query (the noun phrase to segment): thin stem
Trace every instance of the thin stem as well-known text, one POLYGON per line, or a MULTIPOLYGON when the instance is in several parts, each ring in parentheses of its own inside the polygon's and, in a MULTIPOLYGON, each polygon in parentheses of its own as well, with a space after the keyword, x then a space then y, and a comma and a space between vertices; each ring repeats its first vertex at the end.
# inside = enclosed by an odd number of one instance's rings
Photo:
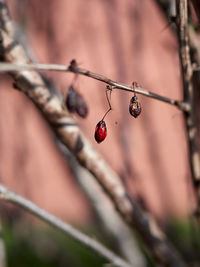
POLYGON ((44 210, 39 207, 32 202, 26 199, 5 187, 6 186, 0 185, 0 198, 3 200, 13 203, 18 206, 21 207, 32 214, 53 226, 63 232, 67 234, 77 241, 81 243, 85 246, 91 249, 97 253, 99 255, 105 258, 110 262, 111 262, 117 266, 126 267, 130 267, 131 265, 121 258, 108 249, 97 241, 93 239, 82 233, 69 224, 61 220, 44 210))
POLYGON ((183 111, 188 111, 189 107, 184 102, 176 100, 171 99, 149 91, 145 90, 143 87, 139 86, 136 88, 131 87, 121 83, 119 83, 104 76, 90 71, 86 69, 79 68, 78 66, 70 65, 69 66, 54 64, 41 64, 37 63, 27 64, 18 64, 0 63, 0 71, 15 71, 30 70, 51 71, 61 71, 72 72, 74 73, 83 75, 98 80, 107 84, 113 87, 113 89, 118 89, 130 92, 135 92, 154 99, 173 105, 177 107, 183 111))
POLYGON ((106 91, 106 96, 107 100, 110 110, 112 110, 111 102, 109 101, 111 101, 111 97, 112 89, 111 87, 107 86, 106 91), (109 100, 108 94, 108 90, 110 93, 110 98, 109 100))
POLYGON ((108 113, 112 110, 111 104, 108 96, 108 90, 110 93, 110 98, 111 100, 111 95, 112 89, 108 86, 106 89, 106 97, 109 107, 109 108, 104 115, 102 119, 103 121, 104 119, 108 113))

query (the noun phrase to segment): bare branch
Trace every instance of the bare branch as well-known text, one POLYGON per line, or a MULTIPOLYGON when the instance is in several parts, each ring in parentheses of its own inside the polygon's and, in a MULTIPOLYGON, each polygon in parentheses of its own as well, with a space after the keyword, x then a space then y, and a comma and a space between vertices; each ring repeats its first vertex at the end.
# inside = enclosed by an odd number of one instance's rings
MULTIPOLYGON (((94 150, 77 125, 66 110, 57 94, 48 88, 40 74, 35 71, 12 71, 12 75, 15 81, 16 86, 27 95, 35 103, 60 139, 76 157, 80 164, 90 171, 100 184, 111 199, 124 220, 137 230, 154 256, 161 264, 171 266, 181 267, 185 265, 175 248, 168 242, 164 234, 153 219, 146 213, 128 196, 123 184, 119 177, 103 159, 98 152, 94 150)), ((10 35, 6 28, 0 28, 0 33, 2 41, 2 49, 5 61, 16 64, 26 64, 30 62, 25 53, 21 45, 11 36, 10 35)), ((0 6, 0 21, 8 18, 4 17, 0 6)), ((78 70, 88 77, 88 73, 80 69, 78 70)), ((110 85, 117 86, 117 84, 113 84, 113 81, 108 81, 110 85)), ((101 76, 97 76, 98 80, 105 79, 101 76)), ((1 23, 0 27, 7 24, 1 23)), ((90 73, 90 76, 95 75, 90 73)), ((0 0, 1 3, 5 1, 0 0)))
POLYGON ((139 249, 133 233, 129 227, 125 223, 113 207, 112 202, 105 194, 100 186, 97 182, 88 171, 84 168, 80 166, 75 158, 65 146, 56 138, 56 143, 59 148, 63 154, 74 176, 86 194, 90 201, 98 217, 98 223, 102 224, 102 227, 104 231, 106 230, 113 240, 119 249, 122 254, 133 266, 138 267, 146 267, 146 262, 144 256, 139 249))
POLYGON ((0 198, 3 200, 16 204, 16 205, 21 207, 27 211, 53 226, 59 230, 67 234, 75 240, 81 243, 85 246, 91 249, 98 254, 117 266, 126 267, 131 267, 131 265, 108 249, 97 241, 93 239, 82 233, 69 224, 61 220, 42 209, 30 201, 15 193, 2 185, 0 185, 0 198))
POLYGON ((19 64, 4 63, 0 63, 0 71, 14 71, 31 70, 49 71, 69 71, 69 69, 68 67, 64 65, 54 64, 42 64, 38 63, 24 64, 19 63, 19 64))
POLYGON ((179 19, 178 20, 179 37, 180 55, 182 71, 183 76, 182 74, 184 93, 184 102, 189 104, 191 108, 189 112, 185 113, 185 117, 186 123, 189 142, 190 157, 190 163, 192 176, 193 180, 194 188, 196 188, 196 192, 198 201, 198 206, 200 206, 200 197, 198 192, 199 188, 200 180, 200 157, 196 142, 197 132, 197 127, 195 119, 194 100, 194 90, 192 81, 193 73, 193 66, 191 62, 190 51, 188 31, 188 0, 180 0, 177 7, 179 19))
POLYGON ((79 68, 78 66, 73 66, 72 68, 72 65, 68 66, 55 64, 41 64, 37 63, 27 64, 22 64, 20 63, 18 64, 0 63, 0 71, 15 71, 30 70, 51 71, 58 71, 71 72, 83 75, 100 81, 112 86, 112 89, 118 89, 130 92, 135 92, 154 99, 173 105, 186 112, 189 110, 189 106, 185 103, 181 101, 171 99, 167 97, 162 96, 146 90, 140 86, 134 87, 128 86, 124 84, 114 81, 104 76, 90 71, 86 69, 79 68))

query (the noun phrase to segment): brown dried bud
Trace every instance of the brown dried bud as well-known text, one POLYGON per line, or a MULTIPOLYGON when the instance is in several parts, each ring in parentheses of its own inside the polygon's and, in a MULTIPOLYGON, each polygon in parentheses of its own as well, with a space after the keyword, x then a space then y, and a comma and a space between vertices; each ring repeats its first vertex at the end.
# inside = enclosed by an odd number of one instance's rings
POLYGON ((74 72, 75 71, 77 67, 77 63, 75 59, 72 59, 69 66, 69 69, 74 72))
POLYGON ((70 112, 72 113, 76 111, 77 94, 78 93, 74 90, 73 86, 70 86, 68 90, 67 96, 66 99, 66 106, 69 111, 70 112))
POLYGON ((73 86, 70 86, 68 90, 67 96, 66 99, 66 106, 69 111, 70 112, 72 113, 77 112, 77 113, 80 117, 85 118, 87 116, 88 112, 88 108, 87 104, 84 99, 82 95, 81 95, 75 90, 73 86))
POLYGON ((137 99, 137 96, 135 95, 131 98, 129 108, 129 112, 132 116, 136 118, 140 115, 141 111, 141 106, 137 99))
POLYGON ((85 118, 88 114, 88 108, 87 104, 82 95, 78 94, 77 93, 76 100, 76 111, 79 116, 83 118, 85 118))

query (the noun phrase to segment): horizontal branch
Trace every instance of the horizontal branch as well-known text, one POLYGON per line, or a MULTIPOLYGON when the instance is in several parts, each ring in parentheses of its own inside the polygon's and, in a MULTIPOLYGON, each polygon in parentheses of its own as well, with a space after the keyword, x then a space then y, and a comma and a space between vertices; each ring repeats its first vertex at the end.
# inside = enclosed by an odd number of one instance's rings
POLYGON ((38 63, 24 64, 0 63, 0 71, 16 71, 31 70, 50 71, 54 71, 71 72, 83 75, 100 81, 112 86, 112 89, 118 89, 130 92, 134 92, 154 99, 173 105, 177 107, 183 111, 188 112, 190 108, 189 105, 181 101, 171 99, 149 91, 145 90, 144 88, 137 84, 137 86, 135 87, 128 86, 124 84, 120 83, 119 83, 104 76, 90 71, 86 69, 80 68, 76 65, 72 65, 72 64, 68 66, 56 64, 42 64, 38 63))
POLYGON ((69 224, 61 220, 44 210, 39 207, 32 202, 26 199, 5 187, 6 186, 0 185, 0 199, 13 203, 16 205, 21 207, 32 214, 39 218, 63 232, 71 237, 75 240, 81 243, 85 246, 91 249, 99 255, 103 257, 113 264, 117 266, 124 267, 131 267, 131 265, 121 258, 108 249, 100 243, 97 241, 91 238, 85 234, 79 231, 69 224))

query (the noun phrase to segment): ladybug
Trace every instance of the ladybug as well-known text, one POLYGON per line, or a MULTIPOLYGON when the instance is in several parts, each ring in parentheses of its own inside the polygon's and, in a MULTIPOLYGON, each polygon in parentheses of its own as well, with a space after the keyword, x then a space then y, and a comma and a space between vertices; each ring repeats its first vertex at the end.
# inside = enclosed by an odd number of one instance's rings
POLYGON ((96 126, 95 130, 95 134, 94 136, 97 143, 101 143, 106 137, 107 135, 107 131, 106 124, 104 120, 101 120, 101 122, 100 120, 96 126))
POLYGON ((129 108, 129 113, 135 118, 136 118, 140 115, 141 111, 141 107, 140 103, 139 103, 136 95, 135 95, 131 98, 129 108))

